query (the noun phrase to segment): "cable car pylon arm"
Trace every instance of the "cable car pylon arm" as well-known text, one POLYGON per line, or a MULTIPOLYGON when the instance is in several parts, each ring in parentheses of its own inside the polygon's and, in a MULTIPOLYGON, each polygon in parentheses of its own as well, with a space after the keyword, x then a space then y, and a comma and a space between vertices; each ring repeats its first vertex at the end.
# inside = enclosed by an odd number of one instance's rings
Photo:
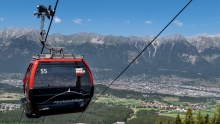
POLYGON ((51 9, 51 4, 48 8, 48 9, 43 5, 41 4, 37 6, 38 12, 37 14, 35 11, 34 15, 36 16, 36 14, 39 19, 41 17, 40 33, 40 38, 39 36, 40 41, 43 46, 43 48, 46 47, 50 52, 51 55, 52 53, 52 51, 59 51, 61 55, 63 53, 64 47, 50 47, 50 46, 46 44, 46 40, 48 35, 48 33, 50 29, 51 23, 52 23, 55 12, 56 7, 58 2, 58 0, 57 1, 57 2, 54 10, 51 9), (42 29, 44 28, 45 16, 46 16, 49 20, 51 16, 52 17, 50 23, 47 33, 42 29), (45 35, 46 33, 46 37, 45 35))

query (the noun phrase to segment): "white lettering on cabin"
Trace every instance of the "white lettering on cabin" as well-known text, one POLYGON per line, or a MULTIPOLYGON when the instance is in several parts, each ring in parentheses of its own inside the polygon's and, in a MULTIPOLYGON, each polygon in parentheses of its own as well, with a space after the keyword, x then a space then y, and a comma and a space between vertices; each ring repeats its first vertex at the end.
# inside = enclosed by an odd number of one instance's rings
POLYGON ((39 111, 48 110, 50 109, 48 108, 43 108, 39 109, 39 111))
POLYGON ((76 73, 80 74, 84 74, 85 72, 86 71, 82 69, 84 68, 76 68, 76 73))
POLYGON ((73 99, 71 100, 66 100, 58 101, 54 101, 54 104, 58 104, 69 103, 79 102, 83 102, 85 100, 81 99, 73 99))

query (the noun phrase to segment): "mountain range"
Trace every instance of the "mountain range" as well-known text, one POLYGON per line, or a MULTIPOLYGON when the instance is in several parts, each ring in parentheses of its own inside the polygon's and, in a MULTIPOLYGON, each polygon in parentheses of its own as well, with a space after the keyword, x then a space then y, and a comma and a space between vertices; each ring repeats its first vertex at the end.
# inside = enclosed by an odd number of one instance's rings
MULTIPOLYGON (((164 75, 176 75, 184 77, 203 78, 220 77, 220 34, 215 35, 201 34, 189 37, 185 37, 179 34, 174 34, 169 36, 163 37, 155 40, 128 69, 123 76, 142 75, 142 74, 155 76, 164 75)), ((79 54, 83 54, 93 73, 94 77, 100 79, 113 78, 117 76, 152 40, 155 37, 149 36, 142 37, 132 36, 128 37, 108 35, 102 35, 94 33, 80 33, 69 35, 64 35, 57 33, 48 36, 47 44, 54 46, 58 46, 65 47, 65 53, 79 54)), ((41 50, 42 46, 39 40, 39 30, 32 28, 19 28, 10 27, 0 30, 0 73, 7 72, 14 72, 24 73, 33 54, 39 54, 41 50)), ((44 50, 44 54, 49 51, 44 50)))

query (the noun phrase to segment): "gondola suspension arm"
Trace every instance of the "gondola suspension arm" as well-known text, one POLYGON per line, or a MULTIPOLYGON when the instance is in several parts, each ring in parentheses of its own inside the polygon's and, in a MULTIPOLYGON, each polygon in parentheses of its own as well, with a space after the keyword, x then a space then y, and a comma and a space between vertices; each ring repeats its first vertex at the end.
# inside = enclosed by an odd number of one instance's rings
POLYGON ((42 17, 41 18, 40 34, 40 38, 39 38, 41 43, 43 46, 41 51, 41 55, 45 46, 50 52, 51 55, 52 53, 52 51, 59 51, 61 55, 64 49, 64 47, 50 47, 50 46, 46 44, 47 37, 52 23, 54 15, 55 15, 56 8, 59 0, 57 0, 56 3, 55 8, 54 6, 54 10, 51 9, 51 4, 48 8, 48 9, 43 5, 41 4, 37 6, 38 12, 37 14, 35 11, 34 15, 37 15, 38 18, 42 17), (48 30, 46 33, 44 29, 43 31, 44 26, 45 16, 46 16, 49 20, 51 16, 52 17, 50 21, 50 26, 49 24, 48 30), (46 34, 46 37, 45 35, 46 34))

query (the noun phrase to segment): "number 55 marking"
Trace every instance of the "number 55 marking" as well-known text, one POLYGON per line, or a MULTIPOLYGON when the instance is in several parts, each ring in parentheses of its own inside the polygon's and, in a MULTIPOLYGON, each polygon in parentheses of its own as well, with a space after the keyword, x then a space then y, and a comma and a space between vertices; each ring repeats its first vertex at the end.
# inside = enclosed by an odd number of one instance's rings
POLYGON ((47 73, 47 69, 41 69, 41 74, 46 74, 47 73))

